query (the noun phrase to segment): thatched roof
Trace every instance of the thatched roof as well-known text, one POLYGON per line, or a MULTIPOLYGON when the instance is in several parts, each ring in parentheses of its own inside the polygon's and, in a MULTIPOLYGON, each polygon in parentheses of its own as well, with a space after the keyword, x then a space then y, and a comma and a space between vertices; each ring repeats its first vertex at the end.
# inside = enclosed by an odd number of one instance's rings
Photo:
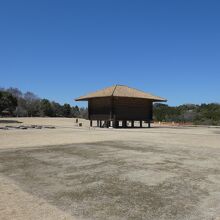
POLYGON ((91 99, 95 98, 106 97, 112 97, 110 96, 118 97, 122 97, 137 98, 148 99, 154 101, 167 101, 167 100, 158 96, 155 96, 149 93, 145 93, 145 92, 122 85, 113 85, 115 86, 108 87, 102 90, 97 91, 92 93, 90 93, 84 96, 79 97, 76 99, 74 100, 78 101, 82 101, 91 99))

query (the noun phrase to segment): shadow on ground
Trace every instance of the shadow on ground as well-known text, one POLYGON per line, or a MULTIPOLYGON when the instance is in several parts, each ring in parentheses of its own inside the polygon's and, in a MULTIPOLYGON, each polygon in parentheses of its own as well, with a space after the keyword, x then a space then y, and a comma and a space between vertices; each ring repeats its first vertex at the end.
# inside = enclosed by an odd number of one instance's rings
POLYGON ((213 161, 220 155, 214 153, 199 152, 199 153, 186 149, 175 149, 175 147, 165 148, 162 146, 151 146, 136 142, 99 142, 87 144, 76 144, 64 146, 42 147, 41 148, 16 150, 0 151, 0 173, 12 179, 20 186, 22 190, 46 200, 50 203, 73 215, 93 219, 166 219, 211 219, 204 211, 201 204, 209 197, 209 187, 216 187, 216 182, 210 182, 207 175, 212 175, 216 176, 220 175, 220 163, 213 165, 213 161), (211 162, 207 165, 206 161, 211 162))

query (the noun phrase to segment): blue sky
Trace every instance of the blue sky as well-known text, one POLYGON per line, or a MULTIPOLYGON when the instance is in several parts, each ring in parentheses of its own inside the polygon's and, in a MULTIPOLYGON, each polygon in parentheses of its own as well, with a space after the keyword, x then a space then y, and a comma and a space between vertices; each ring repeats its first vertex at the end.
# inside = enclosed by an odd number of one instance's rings
POLYGON ((17 87, 24 91, 32 91, 40 96, 63 103, 77 104, 72 99, 88 92, 116 84, 123 84, 167 98, 170 105, 176 105, 188 103, 220 102, 220 0, 214 0, 165 0, 139 0, 135 1, 125 0, 80 0, 76 1, 72 0, 25 0, 0 0, 0 87, 17 87))

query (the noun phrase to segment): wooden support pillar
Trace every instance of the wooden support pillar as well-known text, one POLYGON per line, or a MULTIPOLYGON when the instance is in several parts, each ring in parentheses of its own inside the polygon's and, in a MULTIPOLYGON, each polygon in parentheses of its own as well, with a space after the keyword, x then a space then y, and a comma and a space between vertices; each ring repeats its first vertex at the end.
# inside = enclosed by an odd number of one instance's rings
POLYGON ((107 128, 109 128, 111 123, 109 122, 111 121, 107 121, 107 128))
POLYGON ((113 128, 118 128, 119 124, 120 123, 116 120, 113 120, 113 128))
POLYGON ((119 126, 119 121, 116 121, 116 128, 120 127, 119 126))
POLYGON ((116 128, 116 120, 113 120, 112 125, 113 128, 116 128))
POLYGON ((128 121, 124 120, 122 122, 122 127, 125 128, 127 127, 127 122, 128 121))
POLYGON ((140 128, 142 128, 142 120, 140 120, 140 128))
POLYGON ((114 128, 118 127, 116 125, 116 120, 113 120, 113 128, 114 128))
POLYGON ((90 120, 90 127, 92 127, 92 120, 90 120))
POLYGON ((134 121, 132 119, 131 123, 131 127, 134 128, 134 121))
POLYGON ((103 127, 107 128, 107 121, 105 119, 103 127))

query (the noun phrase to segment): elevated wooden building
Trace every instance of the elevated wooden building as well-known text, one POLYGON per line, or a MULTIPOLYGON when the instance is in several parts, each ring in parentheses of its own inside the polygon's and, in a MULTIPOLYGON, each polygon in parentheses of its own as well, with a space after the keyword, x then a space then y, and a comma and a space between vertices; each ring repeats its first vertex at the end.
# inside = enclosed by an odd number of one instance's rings
POLYGON ((90 122, 90 126, 92 126, 94 120, 97 121, 97 126, 102 127, 109 127, 111 126, 115 128, 121 127, 127 127, 130 121, 130 127, 134 127, 134 121, 140 121, 140 127, 142 127, 142 121, 147 122, 149 127, 152 121, 153 117, 153 102, 161 102, 166 101, 166 99, 147 93, 138 90, 122 85, 114 85, 106 88, 75 99, 77 101, 88 101, 88 115, 90 122))

